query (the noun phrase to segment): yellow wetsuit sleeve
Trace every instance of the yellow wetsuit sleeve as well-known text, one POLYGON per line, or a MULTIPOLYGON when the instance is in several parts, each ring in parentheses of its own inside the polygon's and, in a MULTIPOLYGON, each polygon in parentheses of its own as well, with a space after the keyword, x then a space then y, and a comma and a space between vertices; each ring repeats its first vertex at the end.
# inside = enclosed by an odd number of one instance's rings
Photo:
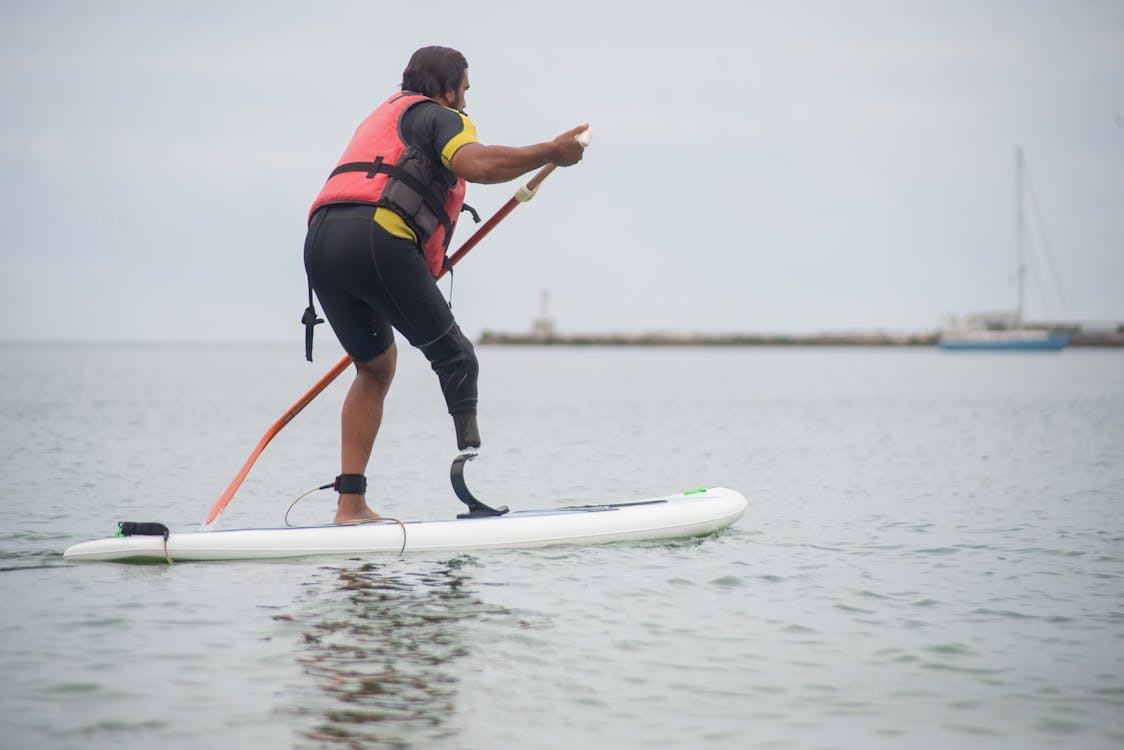
POLYGON ((453 112, 460 118, 462 125, 460 132, 456 134, 445 143, 440 152, 442 164, 447 168, 451 168, 451 160, 457 151, 466 144, 478 142, 475 126, 463 112, 450 109, 449 111, 453 112))

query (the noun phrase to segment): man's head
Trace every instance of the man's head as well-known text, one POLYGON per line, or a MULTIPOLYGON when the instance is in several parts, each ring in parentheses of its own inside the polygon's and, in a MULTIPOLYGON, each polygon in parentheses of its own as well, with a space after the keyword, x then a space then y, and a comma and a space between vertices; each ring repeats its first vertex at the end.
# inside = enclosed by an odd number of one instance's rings
POLYGON ((449 48, 437 46, 428 46, 417 50, 411 57, 403 73, 401 88, 428 96, 456 109, 463 109, 465 105, 464 92, 468 87, 467 74, 467 61, 461 53, 449 48))

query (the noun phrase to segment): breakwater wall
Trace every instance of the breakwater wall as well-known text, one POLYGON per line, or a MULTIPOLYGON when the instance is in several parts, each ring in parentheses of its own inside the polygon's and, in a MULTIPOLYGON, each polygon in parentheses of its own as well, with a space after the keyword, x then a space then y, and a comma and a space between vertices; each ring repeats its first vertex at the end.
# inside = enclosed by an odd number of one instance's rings
MULTIPOLYGON (((750 346, 923 347, 937 346, 939 337, 939 332, 899 333, 874 332, 799 334, 721 334, 652 332, 642 333, 570 334, 530 335, 484 331, 477 341, 481 345, 590 346, 711 346, 715 347, 750 346)), ((1079 331, 1073 332, 1070 347, 1124 347, 1124 329, 1109 331, 1079 331)))

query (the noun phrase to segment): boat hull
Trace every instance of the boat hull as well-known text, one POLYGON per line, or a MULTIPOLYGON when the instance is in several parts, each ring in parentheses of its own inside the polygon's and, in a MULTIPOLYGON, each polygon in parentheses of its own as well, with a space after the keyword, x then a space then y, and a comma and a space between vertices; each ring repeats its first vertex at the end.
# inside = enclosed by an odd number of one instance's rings
POLYGON ((1042 331, 987 331, 977 333, 943 334, 939 340, 939 347, 944 350, 1034 351, 1056 351, 1064 349, 1070 343, 1071 335, 1067 333, 1057 333, 1042 331))

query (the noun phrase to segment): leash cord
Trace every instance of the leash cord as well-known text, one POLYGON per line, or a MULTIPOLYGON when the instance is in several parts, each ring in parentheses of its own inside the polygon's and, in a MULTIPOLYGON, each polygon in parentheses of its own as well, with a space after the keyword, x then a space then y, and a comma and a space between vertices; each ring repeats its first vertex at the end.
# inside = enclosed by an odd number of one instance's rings
MULTIPOLYGON (((293 508, 300 502, 313 493, 321 490, 333 488, 334 484, 330 483, 325 485, 313 488, 302 494, 292 501, 285 512, 284 517, 284 522, 287 527, 292 528, 297 527, 289 521, 289 516, 293 508)), ((388 521, 396 523, 402 529, 402 544, 398 554, 400 558, 403 555, 407 542, 407 531, 405 523, 398 518, 381 517, 381 521, 388 521)), ((166 543, 165 539, 165 554, 167 557, 166 543)), ((356 524, 337 524, 340 525, 358 525, 356 524)), ((171 563, 171 558, 169 557, 167 562, 171 563)))

